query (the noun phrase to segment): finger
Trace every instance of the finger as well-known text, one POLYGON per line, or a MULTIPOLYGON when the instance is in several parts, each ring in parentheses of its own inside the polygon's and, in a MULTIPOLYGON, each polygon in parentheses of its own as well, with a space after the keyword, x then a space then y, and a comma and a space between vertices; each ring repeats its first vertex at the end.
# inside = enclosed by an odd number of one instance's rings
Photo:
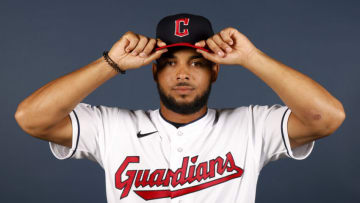
POLYGON ((162 54, 168 51, 169 50, 165 48, 165 49, 158 50, 153 53, 148 57, 144 59, 144 63, 147 64, 154 60, 159 59, 162 54))
POLYGON ((212 37, 212 38, 215 43, 224 51, 228 53, 232 51, 232 49, 224 40, 223 42, 222 38, 217 34, 212 37))
POLYGON ((195 42, 195 46, 201 47, 205 47, 206 43, 204 40, 202 40, 200 41, 196 43, 195 42))
POLYGON ((125 50, 128 54, 130 52, 135 48, 139 41, 139 39, 137 35, 131 32, 129 32, 124 35, 125 40, 129 41, 128 42, 127 44, 128 44, 125 49, 125 50))
POLYGON ((139 56, 144 57, 145 57, 151 53, 155 46, 156 42, 156 40, 152 38, 148 41, 148 42, 144 49, 139 55, 139 56))
POLYGON ((222 30, 220 33, 221 38, 228 44, 231 46, 234 43, 230 36, 230 34, 229 29, 225 30, 222 30))
POLYGON ((148 42, 148 38, 142 35, 139 35, 139 41, 135 48, 131 53, 133 56, 137 56, 138 54, 142 52, 148 42))
POLYGON ((218 45, 214 42, 212 38, 208 38, 206 41, 206 43, 211 50, 216 54, 222 57, 225 55, 224 53, 218 45))
POLYGON ((166 46, 166 43, 161 40, 162 39, 157 38, 157 46, 159 47, 166 46))
POLYGON ((206 59, 211 61, 215 63, 220 63, 221 61, 220 62, 221 58, 216 54, 213 54, 206 51, 200 49, 196 49, 197 52, 202 54, 202 56, 206 59))

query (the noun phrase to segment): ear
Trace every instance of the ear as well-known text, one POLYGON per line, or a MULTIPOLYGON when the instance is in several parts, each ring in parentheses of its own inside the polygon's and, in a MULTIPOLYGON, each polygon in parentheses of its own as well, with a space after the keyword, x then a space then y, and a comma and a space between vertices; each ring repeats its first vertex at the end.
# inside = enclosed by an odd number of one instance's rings
POLYGON ((157 82, 157 78, 158 80, 157 75, 157 64, 155 63, 152 64, 152 68, 153 78, 155 82, 157 82))
POLYGON ((211 71, 212 72, 211 75, 211 82, 214 83, 217 79, 218 74, 219 70, 219 63, 218 65, 217 63, 213 65, 211 71))

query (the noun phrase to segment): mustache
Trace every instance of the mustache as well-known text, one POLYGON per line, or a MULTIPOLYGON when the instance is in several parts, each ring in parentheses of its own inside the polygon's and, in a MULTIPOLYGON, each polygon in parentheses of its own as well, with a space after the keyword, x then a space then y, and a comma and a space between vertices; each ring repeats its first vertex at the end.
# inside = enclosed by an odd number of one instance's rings
POLYGON ((190 83, 184 82, 180 82, 176 84, 175 87, 180 86, 186 86, 193 87, 190 83))

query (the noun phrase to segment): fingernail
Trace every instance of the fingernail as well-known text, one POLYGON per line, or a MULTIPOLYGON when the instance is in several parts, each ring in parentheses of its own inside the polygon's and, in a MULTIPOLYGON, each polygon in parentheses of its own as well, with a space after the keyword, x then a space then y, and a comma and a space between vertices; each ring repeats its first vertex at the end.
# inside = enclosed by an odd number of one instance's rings
POLYGON ((137 52, 132 52, 132 55, 135 56, 137 55, 137 52))
POLYGON ((226 50, 227 52, 231 52, 233 50, 229 47, 227 47, 226 50))
POLYGON ((140 57, 145 57, 146 55, 146 54, 142 52, 142 53, 139 54, 140 57))
POLYGON ((220 52, 219 50, 218 55, 223 56, 224 54, 221 50, 220 52))
POLYGON ((230 41, 229 44, 232 45, 233 45, 233 41, 230 41))

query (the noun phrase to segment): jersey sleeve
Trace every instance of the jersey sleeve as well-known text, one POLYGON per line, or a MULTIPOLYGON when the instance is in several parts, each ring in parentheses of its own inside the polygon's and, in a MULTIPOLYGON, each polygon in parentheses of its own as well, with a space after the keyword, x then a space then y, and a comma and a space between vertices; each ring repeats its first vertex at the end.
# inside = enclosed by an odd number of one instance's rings
POLYGON ((66 159, 72 158, 79 159, 86 158, 90 160, 98 162, 102 167, 102 154, 104 138, 104 128, 103 124, 104 120, 108 117, 107 113, 102 106, 94 106, 87 104, 83 103, 79 103, 69 115, 71 119, 72 129, 72 146, 71 148, 54 143, 50 142, 50 147, 51 151, 56 158, 61 160, 66 159))
POLYGON ((268 106, 258 106, 260 105, 253 106, 252 111, 253 115, 255 138, 256 142, 255 143, 259 157, 260 165, 260 169, 269 162, 277 160, 280 158, 287 157, 292 158, 297 160, 301 160, 307 158, 310 154, 314 146, 315 141, 301 146, 294 149, 291 148, 289 139, 288 134, 288 120, 291 113, 291 109, 286 106, 276 104, 270 107, 268 106))

